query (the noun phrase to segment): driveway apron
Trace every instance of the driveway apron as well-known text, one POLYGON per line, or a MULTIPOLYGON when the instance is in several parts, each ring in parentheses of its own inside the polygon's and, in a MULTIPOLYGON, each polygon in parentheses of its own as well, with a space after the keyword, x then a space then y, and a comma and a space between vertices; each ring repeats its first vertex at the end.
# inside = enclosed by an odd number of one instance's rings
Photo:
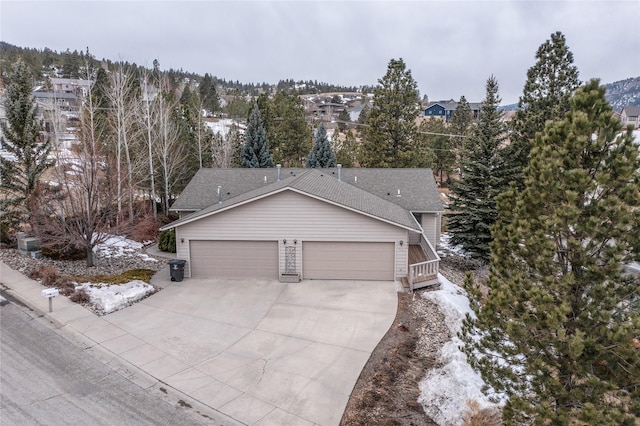
POLYGON ((108 325, 82 332, 105 348, 149 374, 206 405, 242 423, 250 425, 335 425, 339 423, 357 378, 373 350, 392 324, 397 309, 397 288, 395 282, 333 281, 314 280, 288 284, 270 280, 236 280, 188 279, 183 282, 167 284, 162 291, 130 307, 103 317, 108 325))

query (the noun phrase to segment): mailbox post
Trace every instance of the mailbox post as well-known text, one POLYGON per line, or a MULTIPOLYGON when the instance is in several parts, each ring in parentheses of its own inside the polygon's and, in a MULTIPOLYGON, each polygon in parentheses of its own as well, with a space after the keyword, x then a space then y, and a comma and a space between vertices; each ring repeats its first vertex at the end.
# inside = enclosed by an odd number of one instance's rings
POLYGON ((59 290, 56 288, 49 288, 41 291, 41 295, 49 300, 49 311, 51 314, 52 310, 52 301, 54 297, 59 295, 59 290))

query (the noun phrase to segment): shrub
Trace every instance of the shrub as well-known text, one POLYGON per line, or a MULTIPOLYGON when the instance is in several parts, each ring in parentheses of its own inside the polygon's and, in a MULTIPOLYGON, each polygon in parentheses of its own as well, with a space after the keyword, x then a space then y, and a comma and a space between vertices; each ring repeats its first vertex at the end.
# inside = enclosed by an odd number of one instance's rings
POLYGON ((58 277, 53 285, 59 289, 61 293, 65 290, 72 290, 69 294, 73 292, 75 290, 75 286, 71 281, 70 283, 69 277, 65 276, 58 276, 58 277))
POLYGON ((43 241, 41 252, 43 256, 56 260, 68 260, 73 261, 78 260, 82 260, 86 258, 86 253, 84 249, 81 249, 71 245, 55 241, 43 241))
POLYGON ((15 246, 17 241, 16 236, 14 231, 11 227, 11 224, 7 222, 0 222, 0 244, 3 244, 7 246, 15 246))
POLYGON ((469 400, 467 403, 467 407, 462 422, 462 426, 500 426, 503 424, 500 410, 496 407, 486 408, 481 408, 478 402, 474 400, 469 400))
POLYGON ((90 299, 89 294, 85 291, 86 290, 82 288, 78 290, 77 290, 71 295, 70 300, 76 303, 89 303, 90 299))
POLYGON ((60 278, 58 269, 55 266, 43 265, 35 269, 33 269, 28 273, 29 278, 36 280, 41 280, 43 285, 51 287, 56 285, 57 280, 60 278))
POLYGON ((59 291, 60 295, 64 296, 68 296, 72 295, 75 291, 76 290, 72 287, 64 286, 66 287, 59 288, 59 291))
POLYGON ((176 238, 174 229, 169 229, 171 230, 162 231, 159 236, 158 249, 165 252, 176 253, 176 238))
POLYGON ((32 269, 29 271, 27 275, 30 279, 37 280, 41 278, 40 271, 39 267, 35 269, 32 269))

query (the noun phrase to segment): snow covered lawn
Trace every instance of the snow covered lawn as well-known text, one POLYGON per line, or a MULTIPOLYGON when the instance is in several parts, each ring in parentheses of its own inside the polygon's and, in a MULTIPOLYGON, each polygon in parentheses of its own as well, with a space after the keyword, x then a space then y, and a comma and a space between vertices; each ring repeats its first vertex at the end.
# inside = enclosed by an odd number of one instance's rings
POLYGON ((102 314, 107 314, 124 308, 137 301, 142 299, 155 292, 155 287, 140 280, 135 280, 124 284, 85 283, 76 287, 76 290, 82 289, 86 292, 90 299, 90 303, 96 311, 102 314))
POLYGON ((149 243, 141 243, 128 239, 123 236, 111 235, 106 237, 105 241, 96 245, 93 249, 94 253, 99 253, 105 257, 120 257, 130 255, 138 256, 147 261, 157 262, 157 260, 145 254, 140 252, 149 243))
MULTIPOLYGON (((134 280, 124 284, 93 283, 91 282, 82 283, 76 287, 76 290, 82 289, 86 292, 90 299, 89 304, 100 314, 107 314, 124 308, 148 296, 157 290, 151 285, 141 280, 134 280)), ((146 244, 140 243, 126 238, 122 236, 112 235, 108 235, 104 242, 99 244, 94 247, 94 252, 106 257, 121 257, 132 256, 139 257, 146 261, 154 262, 158 262, 158 260, 141 252, 146 244)))

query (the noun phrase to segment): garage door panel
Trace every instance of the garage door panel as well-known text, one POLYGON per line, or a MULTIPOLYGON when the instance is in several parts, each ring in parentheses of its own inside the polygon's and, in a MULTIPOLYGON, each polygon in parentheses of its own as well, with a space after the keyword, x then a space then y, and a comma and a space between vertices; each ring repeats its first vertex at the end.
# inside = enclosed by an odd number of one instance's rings
POLYGON ((347 242, 303 242, 302 250, 303 254, 303 275, 305 279, 343 279, 366 280, 394 280, 394 267, 395 243, 347 242))
POLYGON ((190 241, 191 277, 202 278, 214 277, 233 278, 278 278, 278 246, 276 241, 190 241))

